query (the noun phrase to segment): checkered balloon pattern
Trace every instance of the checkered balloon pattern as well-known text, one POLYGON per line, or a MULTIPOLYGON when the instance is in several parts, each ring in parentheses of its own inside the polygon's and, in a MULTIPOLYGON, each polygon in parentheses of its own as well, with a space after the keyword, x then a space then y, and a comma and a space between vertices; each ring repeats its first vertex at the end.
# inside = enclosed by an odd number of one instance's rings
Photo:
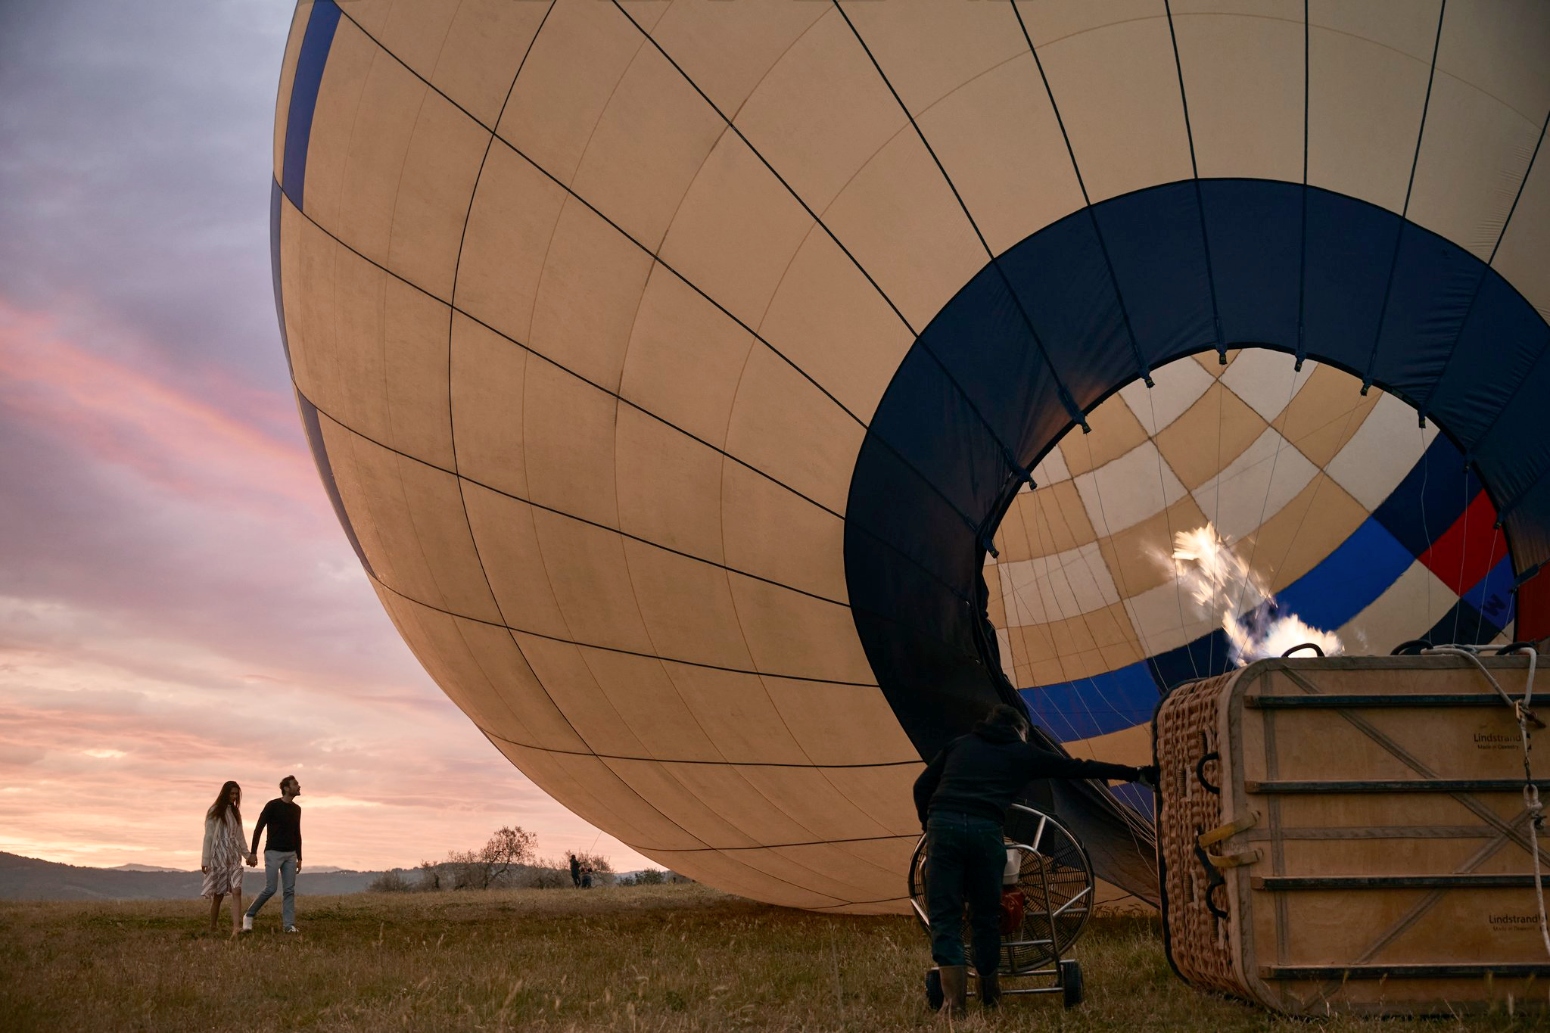
POLYGON ((984 570, 1002 666, 1041 724, 1078 753, 1134 761, 1149 754, 1149 721, 1161 693, 1184 681, 1222 672, 1237 662, 1222 620, 1244 621, 1265 606, 1337 635, 1348 653, 1386 653, 1403 641, 1488 642, 1502 638, 1513 619, 1513 574, 1494 508, 1456 447, 1402 402, 1375 389, 1363 396, 1359 380, 1339 370, 1264 349, 1229 352, 1224 366, 1214 351, 1178 360, 1156 371, 1154 389, 1135 382, 1109 398, 1090 415, 1091 434, 1075 429, 1048 452, 1002 522, 984 570), (1172 557, 1175 536, 1210 525, 1275 600, 1267 605, 1248 587, 1228 585, 1218 598, 1198 603, 1172 557))

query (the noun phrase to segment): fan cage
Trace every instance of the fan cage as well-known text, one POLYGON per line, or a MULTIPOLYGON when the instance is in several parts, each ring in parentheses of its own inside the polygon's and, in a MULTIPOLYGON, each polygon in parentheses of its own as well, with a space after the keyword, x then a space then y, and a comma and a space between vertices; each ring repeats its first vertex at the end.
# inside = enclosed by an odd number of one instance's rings
MULTIPOLYGON (((1090 862, 1079 840, 1055 818, 1025 805, 1013 804, 1006 816, 1003 835, 1008 850, 1018 854, 1017 881, 1003 885, 1003 923, 998 972, 1004 975, 1028 975, 1053 964, 1081 937, 1091 913, 1095 887, 1090 862)), ((925 891, 929 861, 929 836, 922 836, 913 855, 909 875, 909 896, 914 913, 929 933, 929 906, 925 891)), ((964 923, 966 946, 972 956, 968 922, 964 923)))

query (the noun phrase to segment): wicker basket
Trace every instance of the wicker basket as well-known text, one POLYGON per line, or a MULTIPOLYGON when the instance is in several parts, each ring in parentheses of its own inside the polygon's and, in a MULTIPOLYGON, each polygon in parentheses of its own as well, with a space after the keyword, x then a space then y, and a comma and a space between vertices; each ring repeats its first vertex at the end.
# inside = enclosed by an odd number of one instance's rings
MULTIPOLYGON (((1503 1004, 1544 1006, 1550 993, 1550 953, 1541 935, 1529 848, 1531 819, 1525 807, 1523 755, 1517 719, 1480 670, 1464 657, 1430 656, 1270 660, 1178 688, 1158 707, 1153 744, 1162 777, 1158 832, 1166 947, 1174 969, 1191 985, 1232 994, 1289 1014, 1442 1014, 1503 1004)), ((1521 698, 1529 662, 1525 656, 1480 658, 1508 694, 1521 698)), ((1550 874, 1550 834, 1540 833, 1541 867, 1550 874)), ((1535 782, 1550 790, 1550 748, 1535 782)), ((1550 712, 1550 676, 1542 684, 1550 712)))

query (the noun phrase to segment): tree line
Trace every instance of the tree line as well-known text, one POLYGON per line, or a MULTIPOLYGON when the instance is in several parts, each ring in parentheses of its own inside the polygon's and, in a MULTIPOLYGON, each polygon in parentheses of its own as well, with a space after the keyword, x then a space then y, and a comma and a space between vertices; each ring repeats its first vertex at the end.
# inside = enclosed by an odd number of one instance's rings
MULTIPOLYGON (((559 888, 573 886, 569 856, 560 859, 537 855, 537 835, 518 827, 504 826, 495 832, 481 848, 451 852, 443 861, 422 861, 418 867, 409 871, 395 870, 382 873, 367 888, 374 892, 401 892, 511 888, 559 888)), ((594 885, 646 885, 685 880, 673 873, 652 869, 617 878, 610 862, 601 855, 579 852, 574 855, 581 864, 592 869, 594 885)))

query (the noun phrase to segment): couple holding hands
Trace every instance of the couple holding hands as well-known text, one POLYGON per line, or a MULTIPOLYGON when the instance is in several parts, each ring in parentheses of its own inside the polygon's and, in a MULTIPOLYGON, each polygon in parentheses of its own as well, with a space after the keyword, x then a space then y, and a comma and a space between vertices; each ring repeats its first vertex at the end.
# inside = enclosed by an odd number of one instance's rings
POLYGON ((297 932, 294 922, 294 884, 301 867, 300 807, 293 802, 302 791, 296 776, 288 776, 279 783, 281 796, 266 803, 254 828, 250 846, 245 839, 240 811, 241 787, 234 781, 226 781, 206 815, 201 865, 203 876, 202 896, 211 899, 210 932, 216 931, 221 902, 227 894, 233 897, 233 937, 252 929, 254 916, 277 890, 277 882, 283 886, 282 920, 285 933, 297 932), (265 851, 266 886, 244 913, 242 909, 243 865, 256 866, 259 837, 267 827, 268 835, 265 851))

